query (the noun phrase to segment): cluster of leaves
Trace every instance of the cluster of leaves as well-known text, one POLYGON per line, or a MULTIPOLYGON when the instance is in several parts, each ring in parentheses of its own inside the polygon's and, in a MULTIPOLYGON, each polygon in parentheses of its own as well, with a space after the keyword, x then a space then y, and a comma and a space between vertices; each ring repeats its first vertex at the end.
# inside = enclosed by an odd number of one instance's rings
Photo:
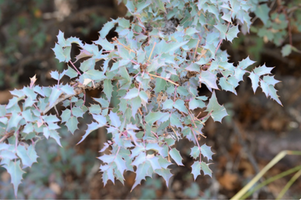
POLYGON ((289 2, 281 1, 274 1, 270 3, 266 1, 258 6, 254 12, 258 18, 262 21, 263 24, 259 26, 253 26, 250 30, 255 33, 260 37, 263 38, 264 42, 271 42, 278 47, 282 47, 281 52, 283 56, 287 56, 293 51, 300 53, 300 50, 293 46, 292 34, 296 32, 301 32, 301 25, 300 20, 301 18, 300 3, 298 0, 288 1, 289 2), (286 41, 288 37, 288 42, 286 41))
MULTIPOLYGON (((90 175, 92 166, 95 164, 95 158, 97 155, 89 149, 85 149, 83 153, 79 153, 70 142, 75 139, 71 137, 67 128, 61 128, 59 131, 61 137, 60 142, 64 148, 59 147, 55 140, 42 140, 35 144, 35 149, 39 154, 38 164, 32 165, 30 169, 26 169, 27 173, 23 175, 22 185, 20 184, 18 192, 18 198, 25 199, 55 199, 59 197, 61 198, 74 199, 90 199, 88 191, 87 193, 88 186, 83 188, 83 185, 90 175), (71 176, 75 178, 73 180, 67 179, 71 176), (84 179, 79 178, 84 176, 84 179)), ((14 199, 14 192, 9 180, 4 179, 4 175, 0 181, 1 188, 0 199, 14 199)), ((6 169, 1 168, 1 173, 6 169)))
POLYGON ((257 2, 230 0, 218 1, 214 0, 202 1, 187 0, 183 1, 172 0, 142 1, 132 1, 128 0, 124 2, 128 9, 128 15, 132 16, 132 20, 121 18, 107 22, 99 33, 100 37, 91 44, 85 44, 75 37, 65 39, 61 30, 57 36, 58 40, 53 50, 57 59, 68 64, 68 68, 61 73, 54 71, 50 76, 58 82, 53 87, 41 87, 35 84, 36 79, 33 77, 29 86, 11 92, 14 96, 7 105, 0 106, 0 133, 2 137, 0 145, 1 164, 10 173, 16 193, 22 178, 23 169, 32 165, 38 158, 34 146, 40 139, 52 137, 61 146, 58 129, 65 125, 72 134, 78 127, 78 119, 88 112, 93 118, 79 143, 83 141, 91 132, 103 126, 112 137, 100 152, 107 152, 98 158, 104 163, 100 168, 103 173, 104 185, 110 180, 114 183, 116 179, 124 183, 124 171, 136 172, 136 178, 132 189, 136 187, 141 181, 155 173, 163 177, 167 185, 172 175, 168 166, 172 164, 172 160, 178 165, 183 165, 181 154, 175 147, 176 141, 185 138, 193 143, 190 154, 195 161, 190 167, 195 180, 202 172, 206 175, 212 175, 209 165, 213 154, 209 146, 200 144, 200 138, 207 138, 202 132, 203 125, 210 117, 219 123, 227 114, 226 108, 218 103, 215 90, 225 90, 236 94, 236 89, 245 74, 249 75, 254 93, 259 86, 266 95, 281 104, 274 87, 277 82, 271 74, 272 67, 260 66, 250 72, 245 69, 255 63, 247 57, 235 66, 228 62, 228 54, 219 48, 223 40, 232 41, 239 33, 238 25, 249 31, 251 23, 249 13, 254 9, 257 2), (102 87, 102 95, 98 98, 94 98, 95 103, 88 106, 85 105, 85 89, 102 87), (211 91, 211 96, 200 96, 197 89, 203 84, 211 91), (75 58, 71 58, 71 44, 77 44, 81 50, 75 58), (58 104, 62 102, 63 112, 55 115, 48 112, 58 104), (119 36, 108 40, 106 36, 113 27, 119 36), (175 29, 166 28, 167 21, 179 21, 175 29), (70 84, 62 84, 62 77, 70 78, 70 84), (73 64, 82 60, 78 70, 73 64), (95 64, 102 60, 101 70, 95 64), (200 114, 193 112, 197 109, 201 110, 200 114))

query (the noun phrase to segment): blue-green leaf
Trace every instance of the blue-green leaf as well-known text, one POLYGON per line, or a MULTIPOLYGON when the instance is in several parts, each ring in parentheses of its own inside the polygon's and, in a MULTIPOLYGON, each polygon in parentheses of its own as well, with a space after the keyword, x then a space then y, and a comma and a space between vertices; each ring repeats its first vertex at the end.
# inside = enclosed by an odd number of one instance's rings
POLYGON ((146 123, 151 124, 151 125, 155 122, 160 119, 164 116, 165 116, 165 113, 159 112, 150 112, 145 118, 146 123))
POLYGON ((237 35, 239 32, 238 26, 234 26, 230 28, 229 29, 227 33, 227 37, 226 35, 228 41, 232 42, 233 39, 237 37, 237 35))
POLYGON ((104 116, 100 115, 98 115, 92 114, 94 120, 95 120, 99 123, 99 127, 105 126, 107 122, 106 118, 104 116))
POLYGON ((270 9, 267 5, 268 4, 261 4, 255 9, 255 13, 257 17, 261 19, 262 22, 266 25, 268 21, 269 17, 269 13, 270 9))
POLYGON ((137 88, 133 88, 129 90, 125 96, 124 99, 132 99, 138 96, 139 94, 139 92, 137 88))
POLYGON ((92 124, 88 124, 88 127, 84 135, 81 140, 77 143, 77 145, 81 143, 90 133, 98 128, 99 128, 99 127, 98 123, 94 122, 90 123, 92 124))
POLYGON ((109 116, 111 121, 111 125, 115 126, 116 128, 120 127, 121 123, 119 116, 115 113, 114 112, 110 112, 109 116))
POLYGON ((21 158, 23 166, 31 167, 31 165, 35 162, 37 162, 37 157, 38 157, 33 145, 30 145, 27 150, 24 146, 19 145, 17 148, 17 155, 21 158))
POLYGON ((65 125, 66 125, 69 131, 73 134, 74 134, 75 130, 78 129, 78 119, 74 116, 72 116, 72 117, 68 119, 65 125))
POLYGON ((204 173, 204 175, 210 175, 208 176, 212 177, 212 172, 210 168, 209 169, 209 164, 205 163, 206 162, 201 162, 201 169, 204 173))
POLYGON ((17 195, 18 187, 21 182, 22 178, 22 176, 25 172, 21 169, 20 165, 20 161, 10 161, 7 163, 9 164, 2 166, 6 168, 8 173, 10 174, 11 178, 11 183, 13 184, 14 188, 14 193, 16 197, 17 195))
POLYGON ((222 118, 228 115, 228 114, 225 108, 219 104, 216 97, 215 92, 213 92, 208 104, 207 107, 206 111, 210 112, 212 117, 214 121, 218 121, 221 122, 222 118))
POLYGON ((164 178, 165 182, 166 182, 166 186, 168 187, 170 178, 172 177, 172 174, 170 173, 170 169, 164 168, 160 169, 155 170, 155 174, 156 173, 164 178))
POLYGON ((54 86, 52 89, 51 96, 50 94, 49 101, 49 107, 52 107, 53 105, 57 100, 62 93, 62 91, 58 89, 58 88, 54 86))
POLYGON ((218 88, 216 84, 217 76, 209 71, 202 71, 200 76, 199 79, 200 82, 205 84, 210 91, 212 91, 212 89, 217 89, 218 91, 218 88))
POLYGON ((213 151, 212 153, 211 148, 212 147, 205 145, 207 144, 205 144, 201 146, 201 152, 203 156, 207 158, 208 161, 212 160, 213 151))
POLYGON ((192 173, 194 177, 194 180, 196 180, 196 178, 200 175, 201 169, 201 163, 199 161, 195 161, 192 165, 191 167, 192 169, 192 173))
POLYGON ((112 96, 113 88, 113 84, 112 86, 111 80, 107 79, 104 80, 103 90, 106 95, 107 99, 110 101, 112 96))
POLYGON ((111 22, 108 22, 105 24, 104 25, 99 33, 100 33, 100 37, 103 38, 107 37, 106 36, 113 27, 114 27, 115 23, 113 21, 109 21, 111 22))
POLYGON ((171 157, 177 164, 178 165, 183 165, 182 160, 182 158, 179 152, 176 148, 174 148, 170 150, 169 153, 171 157))
POLYGON ((182 112, 187 113, 188 113, 188 111, 183 100, 182 99, 178 99, 173 106, 175 107, 173 108, 175 108, 182 112))

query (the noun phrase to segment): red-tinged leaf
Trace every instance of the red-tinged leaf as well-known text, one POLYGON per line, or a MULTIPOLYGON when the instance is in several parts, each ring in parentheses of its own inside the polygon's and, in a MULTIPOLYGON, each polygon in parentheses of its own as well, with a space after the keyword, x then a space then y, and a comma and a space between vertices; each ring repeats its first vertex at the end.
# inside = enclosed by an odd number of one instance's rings
POLYGON ((74 63, 83 58, 86 58, 91 57, 94 55, 88 51, 84 49, 81 49, 79 54, 75 57, 76 59, 74 63))
POLYGON ((30 79, 30 87, 31 89, 34 85, 37 79, 36 80, 36 75, 35 75, 31 78, 30 79))

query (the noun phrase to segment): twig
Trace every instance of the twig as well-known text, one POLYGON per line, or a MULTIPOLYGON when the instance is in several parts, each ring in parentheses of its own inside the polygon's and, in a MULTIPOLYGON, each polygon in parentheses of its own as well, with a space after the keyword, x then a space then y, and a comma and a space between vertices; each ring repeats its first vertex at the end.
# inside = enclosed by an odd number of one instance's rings
POLYGON ((166 78, 159 76, 148 73, 148 75, 155 77, 160 78, 169 82, 177 86, 180 86, 178 84, 166 78))
POLYGON ((154 44, 150 54, 148 60, 149 61, 151 57, 156 44, 156 42, 154 42, 154 44))
POLYGON ((198 46, 200 41, 201 40, 198 40, 194 54, 193 60, 195 60, 196 55, 198 46))
POLYGON ((7 132, 0 140, 0 144, 1 143, 5 140, 13 135, 14 133, 12 130, 11 132, 7 132))

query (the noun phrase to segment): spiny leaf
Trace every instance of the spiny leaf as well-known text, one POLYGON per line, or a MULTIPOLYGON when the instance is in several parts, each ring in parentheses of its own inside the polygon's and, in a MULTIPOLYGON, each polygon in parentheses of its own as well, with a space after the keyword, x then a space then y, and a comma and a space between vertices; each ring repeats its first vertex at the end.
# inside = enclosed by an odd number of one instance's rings
POLYGON ((104 89, 104 93, 105 93, 108 100, 109 102, 111 99, 111 98, 113 90, 113 84, 112 86, 111 80, 107 79, 105 80, 104 81, 104 87, 103 85, 104 89))
POLYGON ((139 92, 137 88, 132 88, 132 90, 131 88, 125 96, 124 99, 131 99, 137 97, 139 94, 139 92))
POLYGON ((17 195, 18 187, 21 182, 22 178, 22 176, 25 172, 21 169, 20 165, 20 161, 10 161, 7 163, 9 164, 2 166, 6 168, 8 173, 10 174, 11 178, 11 183, 13 184, 14 188, 14 193, 16 197, 17 195))
POLYGON ((206 111, 211 112, 211 117, 212 117, 214 121, 218 121, 221 122, 222 118, 228 115, 228 114, 225 108, 219 104, 216 97, 215 92, 213 92, 208 104, 207 107, 206 111))
POLYGON ((201 146, 201 152, 203 156, 207 158, 208 161, 212 160, 212 157, 213 153, 210 148, 212 147, 205 145, 207 144, 205 144, 201 146))
POLYGON ((182 160, 182 158, 178 150, 174 148, 170 150, 169 153, 172 159, 179 165, 183 165, 182 160))
POLYGON ((23 166, 31 167, 31 165, 35 162, 37 162, 37 157, 38 157, 33 145, 30 145, 27 150, 24 146, 20 146, 20 144, 17 148, 17 155, 21 158, 23 166))
POLYGON ((170 178, 172 177, 172 174, 170 173, 170 169, 162 168, 163 169, 159 169, 155 170, 155 174, 156 173, 164 178, 165 182, 166 182, 166 186, 168 187, 170 178))
POLYGON ((121 123, 119 116, 115 113, 114 112, 110 112, 109 116, 111 121, 111 124, 117 128, 120 127, 121 123))
POLYGON ((204 173, 204 175, 210 175, 208 176, 212 177, 212 172, 210 168, 209 169, 209 164, 205 163, 206 162, 201 162, 201 168, 204 173))
POLYGON ((212 89, 217 89, 218 91, 218 88, 216 84, 217 76, 209 71, 202 71, 200 77, 199 75, 199 80, 200 82, 205 84, 210 91, 212 91, 212 89))
POLYGON ((82 138, 77 144, 77 145, 81 143, 90 133, 98 128, 99 128, 99 127, 98 123, 94 122, 90 123, 92 124, 88 124, 88 130, 87 128, 86 132, 82 138))

